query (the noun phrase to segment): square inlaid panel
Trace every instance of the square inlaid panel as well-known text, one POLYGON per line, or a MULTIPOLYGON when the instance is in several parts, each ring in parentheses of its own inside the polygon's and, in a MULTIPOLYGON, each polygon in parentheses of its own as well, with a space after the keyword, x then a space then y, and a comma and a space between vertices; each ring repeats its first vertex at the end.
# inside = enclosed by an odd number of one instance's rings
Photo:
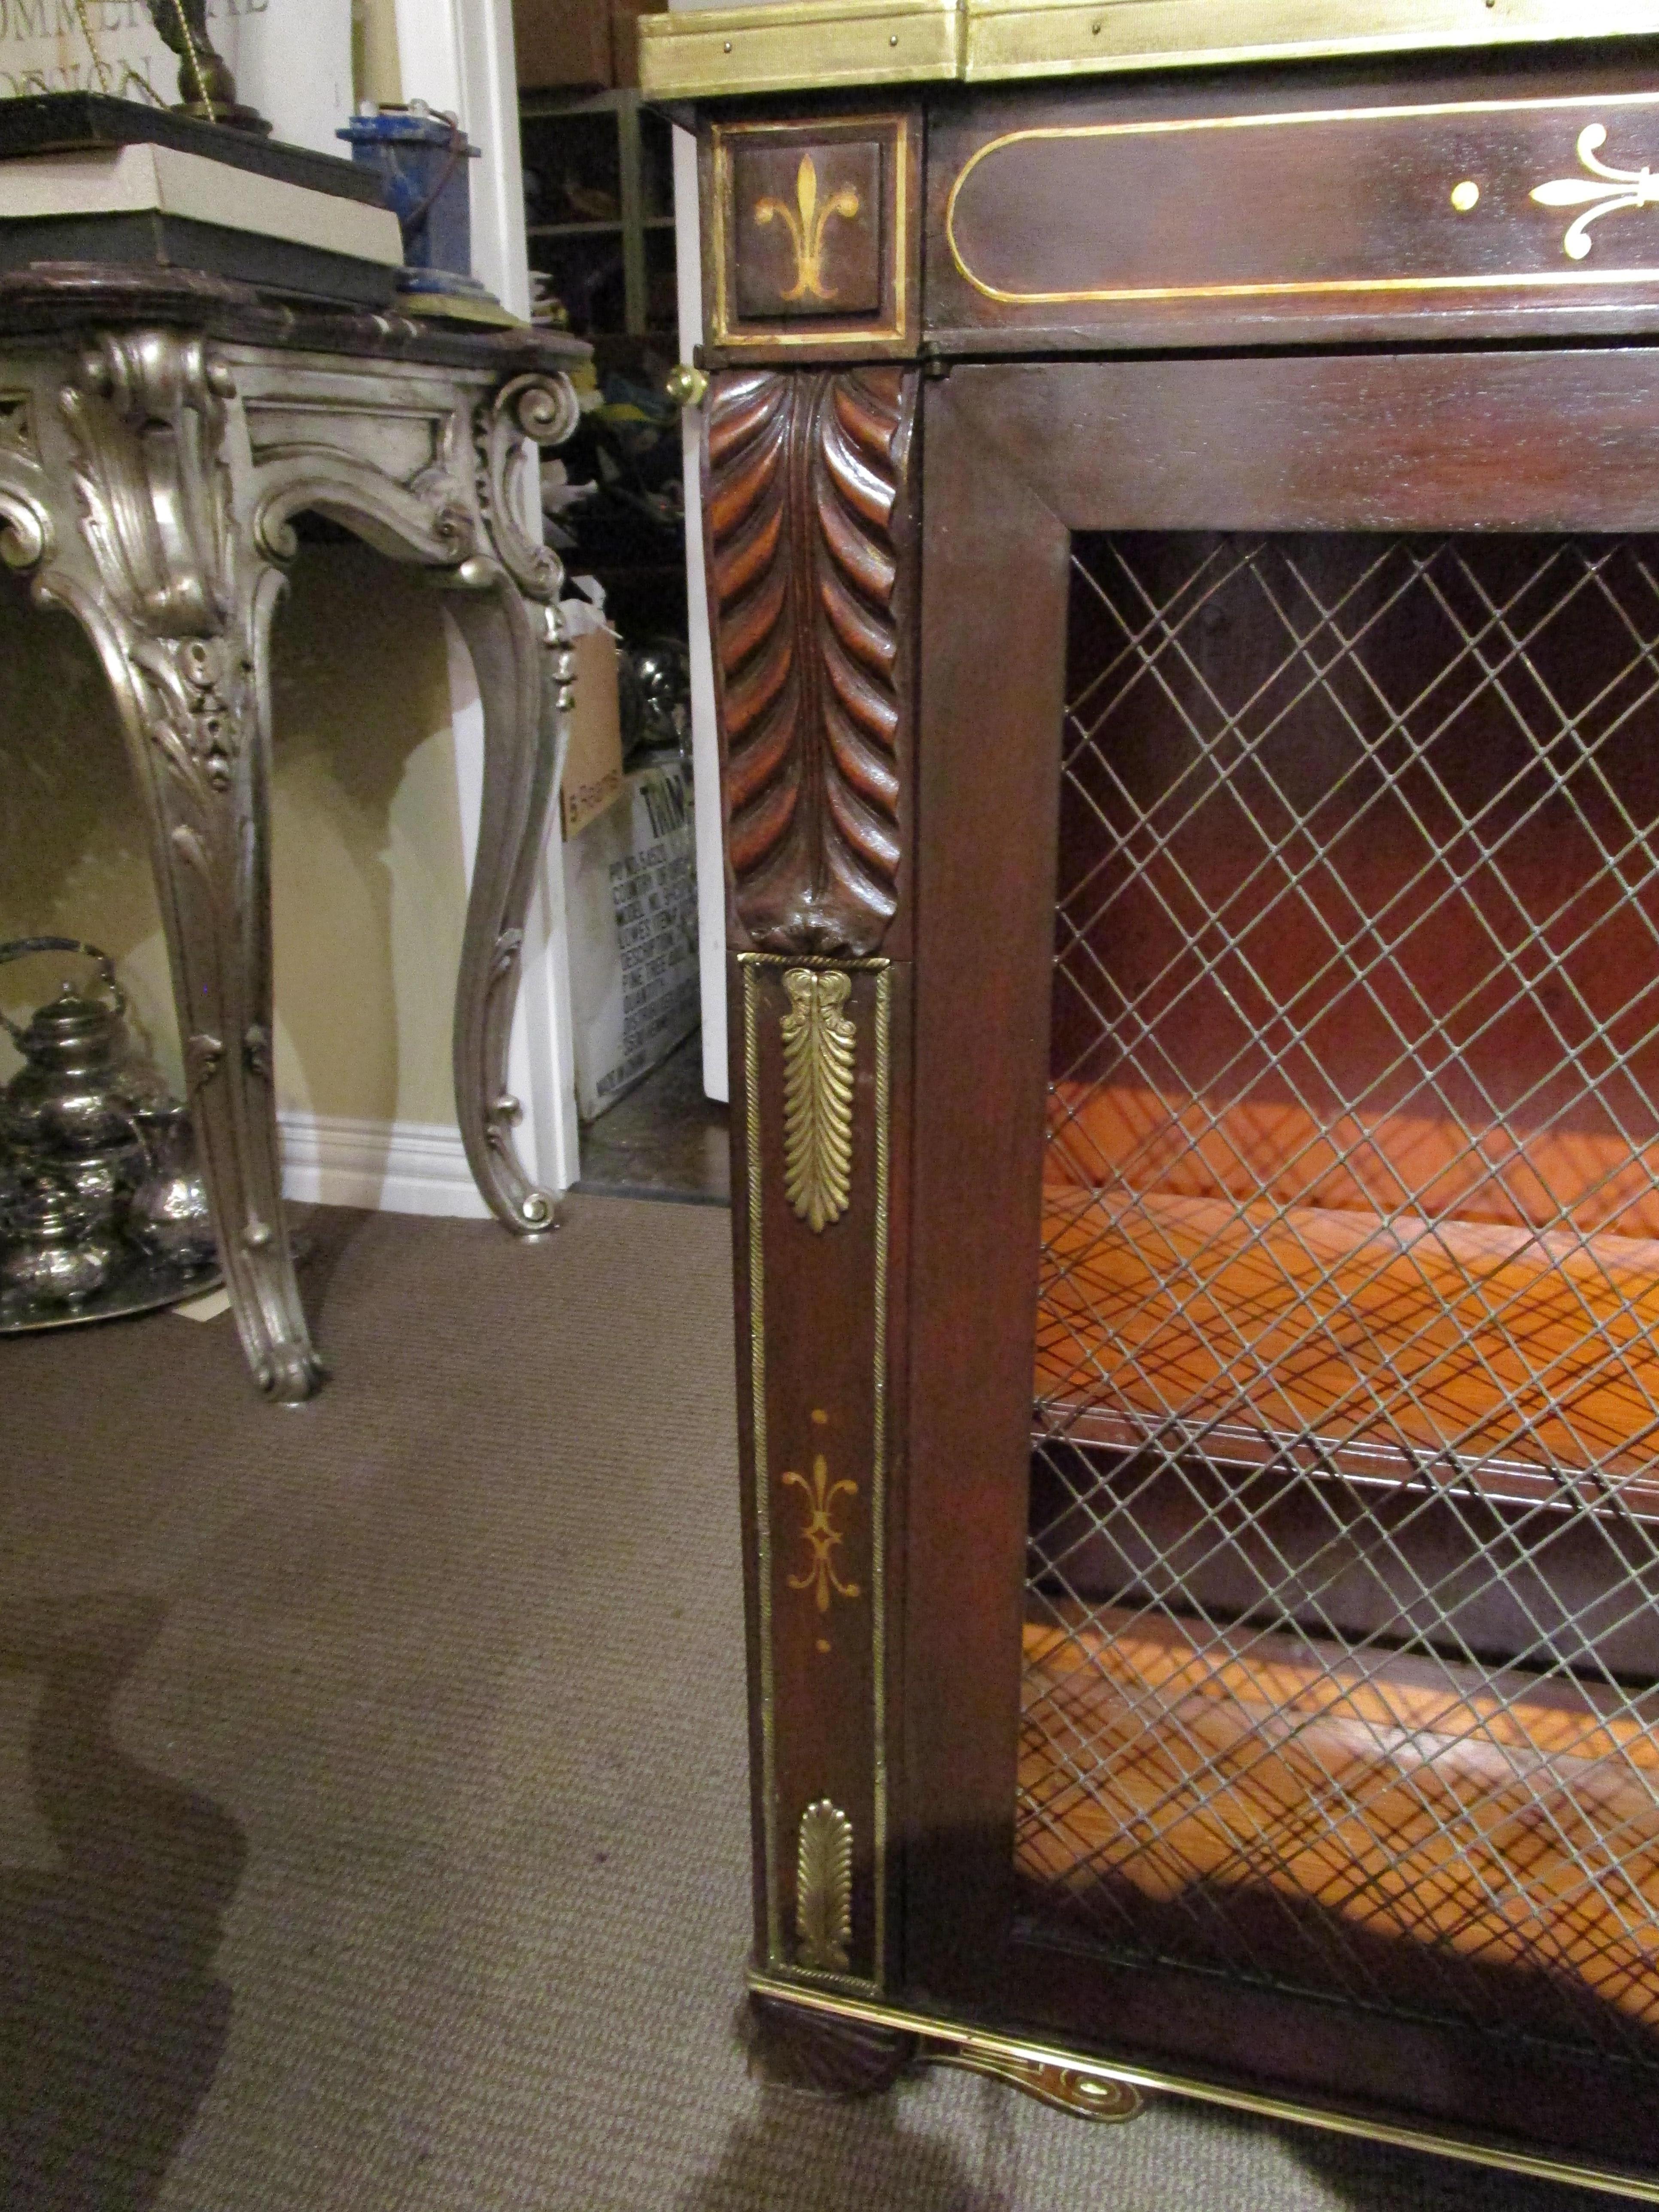
POLYGON ((916 189, 913 171, 915 137, 904 115, 830 117, 804 122, 716 123, 710 126, 705 176, 712 267, 711 346, 749 351, 854 343, 862 350, 905 351, 913 343, 916 189))

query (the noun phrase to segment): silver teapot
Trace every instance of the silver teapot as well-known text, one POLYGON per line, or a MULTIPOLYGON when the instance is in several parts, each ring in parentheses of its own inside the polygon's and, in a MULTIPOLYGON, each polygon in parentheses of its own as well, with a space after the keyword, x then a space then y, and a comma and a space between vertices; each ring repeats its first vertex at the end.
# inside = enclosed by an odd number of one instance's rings
POLYGON ((39 1177, 12 1195, 7 1206, 3 1227, 10 1241, 0 1258, 0 1300, 43 1306, 78 1305, 104 1288, 124 1264, 118 1240, 98 1225, 94 1213, 73 1191, 48 1177, 39 1177))
POLYGON ((116 1223, 128 1196, 147 1173, 149 1159, 133 1115, 157 1106, 165 1096, 155 1072, 133 1052, 125 1024, 125 1001, 109 957, 95 946, 66 938, 40 937, 0 945, 0 966, 31 954, 59 951, 83 955, 95 963, 95 980, 84 991, 65 980, 57 997, 37 1009, 25 1025, 0 1012, 0 1021, 23 1057, 24 1064, 0 1094, 0 1143, 24 1169, 42 1169, 71 1187, 78 1201, 103 1225, 116 1223))

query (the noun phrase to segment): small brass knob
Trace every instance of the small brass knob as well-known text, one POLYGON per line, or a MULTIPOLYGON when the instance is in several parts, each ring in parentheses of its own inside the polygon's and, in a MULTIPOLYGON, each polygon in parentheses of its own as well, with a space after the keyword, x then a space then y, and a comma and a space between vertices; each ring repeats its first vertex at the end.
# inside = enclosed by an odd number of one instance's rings
POLYGON ((706 374, 690 363, 681 362, 670 372, 665 380, 665 389, 668 397, 683 408, 701 406, 710 380, 706 374))

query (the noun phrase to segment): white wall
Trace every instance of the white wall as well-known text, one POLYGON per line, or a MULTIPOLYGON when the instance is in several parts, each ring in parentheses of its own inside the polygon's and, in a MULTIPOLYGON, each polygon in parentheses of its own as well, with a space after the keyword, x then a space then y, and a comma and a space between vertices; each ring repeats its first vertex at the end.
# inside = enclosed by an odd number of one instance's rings
MULTIPOLYGON (((338 153, 332 132, 349 115, 353 95, 350 0, 207 0, 211 37, 237 79, 239 96, 270 119, 278 138, 338 153)), ((131 70, 167 103, 179 98, 177 60, 157 35, 142 0, 86 0, 86 14, 95 44, 94 61, 70 0, 14 0, 0 11, 0 97, 80 88, 119 89, 131 70)))
MULTIPOLYGON (((529 290, 511 0, 394 0, 401 96, 456 114, 482 156, 471 163, 473 271, 513 313, 528 316, 529 290)), ((579 1174, 579 1137, 575 1103, 562 855, 555 836, 540 875, 526 926, 521 995, 509 1054, 508 1086, 526 1104, 526 1117, 517 1133, 520 1150, 532 1175, 556 1189, 567 1188, 579 1174)), ((469 867, 476 841, 482 786, 482 720, 464 648, 451 636, 457 772, 469 867)), ((526 490, 534 499, 535 472, 526 471, 526 490)), ((539 507, 526 520, 539 533, 539 507)))
MULTIPOLYGON (((727 1101, 729 1087, 726 1032, 726 905, 721 800, 709 626, 703 561, 701 481, 702 410, 686 409, 682 415, 685 502, 694 775, 696 789, 703 1082, 708 1097, 727 1101)), ((700 234, 695 137, 678 126, 673 132, 675 213, 681 359, 689 362, 702 336, 700 234)))

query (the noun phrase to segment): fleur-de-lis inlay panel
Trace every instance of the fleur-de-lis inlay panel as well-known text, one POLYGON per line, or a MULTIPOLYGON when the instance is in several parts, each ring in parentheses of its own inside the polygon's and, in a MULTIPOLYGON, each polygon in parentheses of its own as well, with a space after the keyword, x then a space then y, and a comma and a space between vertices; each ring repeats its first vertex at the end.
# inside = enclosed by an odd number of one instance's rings
MULTIPOLYGON (((809 1554, 803 1569, 787 1578, 790 1589, 813 1592, 816 1608, 820 1614, 829 1613, 833 1595, 854 1601, 862 1595, 860 1583, 842 1578, 836 1559, 846 1536, 834 1523, 837 1501, 858 1496, 858 1482, 848 1478, 830 1479, 826 1457, 821 1451, 813 1455, 811 1482, 796 1470, 785 1471, 781 1479, 782 1487, 799 1487, 808 1502, 808 1517, 799 1532, 809 1554)), ((813 1420, 821 1426, 823 1416, 815 1410, 813 1420)))
POLYGON ((796 260, 794 283, 781 290, 781 298, 790 302, 809 298, 828 304, 836 298, 836 288, 826 282, 823 270, 825 236, 830 222, 838 217, 848 222, 858 216, 862 204, 857 190, 845 185, 820 202, 817 164, 811 152, 801 155, 796 175, 794 209, 772 195, 762 196, 754 208, 754 220, 763 227, 779 221, 788 233, 796 260))
POLYGON ((1605 125, 1593 122, 1581 132, 1577 143, 1577 156, 1589 176, 1555 179, 1536 187, 1529 196, 1535 204, 1552 208, 1576 207, 1581 210, 1563 236, 1563 250, 1569 258, 1580 261, 1589 256, 1595 242, 1589 234, 1590 226, 1608 215, 1659 204, 1659 179, 1645 166, 1634 169, 1614 167, 1602 161, 1598 155, 1609 134, 1605 125))

